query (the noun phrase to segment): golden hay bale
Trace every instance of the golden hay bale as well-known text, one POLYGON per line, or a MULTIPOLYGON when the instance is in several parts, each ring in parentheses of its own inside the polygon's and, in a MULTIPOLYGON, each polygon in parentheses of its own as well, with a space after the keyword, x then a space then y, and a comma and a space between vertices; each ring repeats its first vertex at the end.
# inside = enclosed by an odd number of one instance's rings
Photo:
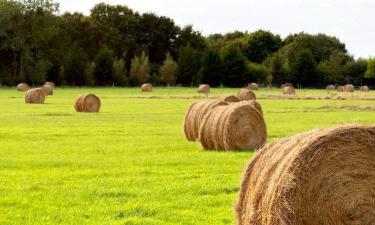
POLYGON ((255 155, 245 171, 236 208, 237 219, 239 225, 339 225, 353 224, 369 225, 374 224, 375 218, 375 127, 370 127, 358 125, 347 125, 340 127, 313 131, 296 135, 292 137, 282 139, 266 146, 255 155))
POLYGON ((256 109, 261 113, 262 116, 263 114, 263 110, 260 104, 255 100, 249 100, 251 101, 247 101, 249 105, 250 105, 256 109))
POLYGON ((49 85, 54 89, 55 88, 55 84, 52 82, 51 82, 48 81, 44 83, 44 85, 49 85))
POLYGON ((284 95, 295 95, 295 90, 293 86, 287 86, 283 88, 282 87, 282 91, 284 95))
POLYGON ((248 86, 249 89, 252 90, 258 90, 259 88, 258 84, 256 83, 250 83, 248 86))
POLYGON ((36 88, 34 89, 29 89, 25 94, 25 102, 29 104, 44 104, 45 98, 45 92, 40 88, 36 88))
POLYGON ((53 86, 46 84, 41 87, 41 88, 45 93, 46 96, 51 95, 53 95, 53 86))
POLYGON ((153 91, 153 87, 151 83, 146 83, 142 85, 141 88, 142 92, 152 92, 153 91))
POLYGON ((344 92, 344 86, 338 86, 337 89, 338 92, 344 92))
POLYGON ((333 85, 328 85, 326 88, 327 91, 335 90, 335 86, 333 85))
POLYGON ((361 92, 368 92, 369 91, 369 87, 367 86, 361 86, 360 89, 361 92))
POLYGON ((242 89, 238 92, 237 97, 240 101, 243 101, 256 100, 256 96, 255 93, 250 90, 246 89, 242 89))
POLYGON ((76 101, 74 105, 76 112, 98 112, 100 111, 101 103, 100 98, 93 94, 81 94, 76 100, 76 101))
POLYGON ((196 102, 190 105, 185 115, 184 122, 184 130, 185 136, 188 141, 196 141, 198 138, 199 134, 199 130, 204 117, 208 112, 214 108, 220 106, 227 105, 229 104, 225 102, 220 100, 212 100, 210 101, 200 102, 196 102))
POLYGON ((238 102, 240 101, 236 96, 232 95, 226 95, 219 97, 219 100, 229 103, 238 102))
POLYGON ((293 84, 291 83, 285 83, 281 85, 282 90, 284 87, 289 87, 289 86, 293 87, 293 84))
POLYGON ((348 84, 344 86, 344 91, 347 92, 354 92, 355 88, 353 85, 349 84, 348 84))
POLYGON ((247 101, 241 101, 243 102, 234 103, 227 106, 219 106, 208 112, 204 118, 199 131, 199 142, 204 149, 211 150, 223 150, 227 151, 232 150, 244 150, 255 149, 261 147, 266 143, 267 137, 267 130, 265 122, 261 113, 247 101))
POLYGON ((29 85, 25 83, 21 83, 17 85, 17 91, 24 92, 30 89, 29 85))
POLYGON ((201 84, 200 86, 199 84, 198 93, 209 93, 210 91, 210 86, 206 84, 201 84))

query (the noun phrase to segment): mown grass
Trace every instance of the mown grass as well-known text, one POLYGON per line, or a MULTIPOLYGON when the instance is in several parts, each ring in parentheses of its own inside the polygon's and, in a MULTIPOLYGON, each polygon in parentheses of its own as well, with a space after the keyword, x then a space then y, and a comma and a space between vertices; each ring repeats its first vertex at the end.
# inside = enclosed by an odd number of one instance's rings
MULTIPOLYGON (((182 130, 182 123, 185 111, 193 99, 153 99, 135 98, 139 96, 154 96, 197 95, 194 88, 171 88, 157 89, 152 93, 141 93, 139 89, 103 88, 90 89, 86 88, 58 88, 53 96, 47 98, 45 105, 25 105, 22 94, 10 88, 2 88, 0 92, 0 153, 0 224, 6 225, 91 224, 151 225, 194 224, 234 224, 233 206, 235 202, 243 169, 252 156, 253 152, 204 152, 194 143, 185 142, 182 130), (77 95, 86 92, 96 93, 102 100, 102 108, 100 114, 79 114, 74 111, 73 103, 77 95)), ((270 141, 302 131, 345 123, 375 123, 374 111, 354 111, 343 109, 320 109, 328 105, 374 105, 373 101, 361 100, 274 100, 260 99, 268 126, 270 141)), ((237 89, 213 89, 213 95, 236 93, 237 89)), ((260 90, 258 94, 269 93, 269 90, 260 90)), ((306 93, 319 93, 318 89, 306 93)), ((273 94, 281 90, 272 90, 273 94)))

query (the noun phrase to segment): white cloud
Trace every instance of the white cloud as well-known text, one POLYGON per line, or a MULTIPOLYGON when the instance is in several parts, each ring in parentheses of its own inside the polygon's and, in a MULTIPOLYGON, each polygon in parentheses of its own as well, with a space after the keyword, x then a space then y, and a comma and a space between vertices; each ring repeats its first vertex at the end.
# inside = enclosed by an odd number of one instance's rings
POLYGON ((168 16, 175 20, 177 24, 182 25, 193 24, 196 29, 200 30, 203 34, 207 34, 219 32, 227 32, 235 30, 245 30, 252 31, 258 29, 266 29, 280 34, 284 37, 290 33, 300 32, 303 31, 311 33, 324 33, 337 36, 341 40, 346 43, 348 50, 357 57, 362 57, 375 56, 375 32, 373 29, 373 21, 375 21, 375 1, 369 0, 230 0, 192 0, 186 1, 164 0, 81 0, 73 2, 68 0, 59 0, 62 11, 79 11, 88 14, 90 9, 96 4, 103 1, 112 4, 124 4, 135 10, 142 12, 154 12, 160 15, 168 16))

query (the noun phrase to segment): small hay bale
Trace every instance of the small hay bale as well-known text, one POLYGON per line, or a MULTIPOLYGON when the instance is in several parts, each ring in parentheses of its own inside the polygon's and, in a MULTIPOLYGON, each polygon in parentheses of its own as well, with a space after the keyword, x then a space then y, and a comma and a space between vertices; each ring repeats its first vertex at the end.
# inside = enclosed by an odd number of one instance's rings
POLYGON ((243 102, 234 103, 227 106, 220 106, 216 107, 207 113, 203 120, 202 124, 199 131, 199 142, 204 149, 211 150, 222 150, 226 151, 235 150, 243 150, 256 149, 263 146, 266 142, 267 138, 267 128, 262 115, 256 108, 247 101, 241 101, 243 102))
POLYGON ((252 90, 258 90, 259 88, 258 84, 256 83, 250 83, 248 86, 249 89, 252 90))
POLYGON ((291 87, 289 86, 293 87, 293 84, 291 83, 285 83, 281 85, 282 90, 284 87, 291 87))
POLYGON ((35 88, 33 89, 29 89, 25 94, 25 102, 28 104, 44 104, 45 100, 45 92, 40 88, 35 88))
POLYGON ((338 86, 337 89, 338 92, 344 92, 344 86, 338 86))
POLYGON ((55 84, 52 82, 48 81, 43 84, 45 85, 49 85, 54 89, 55 88, 55 84))
POLYGON ((369 87, 367 86, 361 86, 360 89, 361 92, 368 92, 369 91, 369 87))
POLYGON ((200 102, 196 102, 190 105, 185 115, 184 122, 184 130, 185 136, 188 141, 196 141, 198 138, 199 134, 199 130, 204 117, 208 112, 214 108, 220 106, 227 105, 229 104, 225 102, 220 100, 212 100, 210 101, 200 102))
POLYGON ((263 110, 260 104, 255 100, 251 100, 246 102, 250 103, 248 104, 250 105, 256 109, 263 115, 263 110))
POLYGON ((142 85, 141 88, 142 92, 152 92, 153 90, 153 85, 150 83, 146 83, 142 85))
POLYGON ((45 93, 46 96, 51 95, 53 95, 53 91, 54 87, 50 85, 46 84, 41 87, 41 88, 45 93))
POLYGON ((253 157, 243 175, 241 188, 236 207, 237 220, 239 225, 327 225, 361 224, 366 225, 374 224, 375 218, 375 127, 371 127, 359 125, 346 125, 340 127, 318 130, 300 134, 288 138, 284 138, 266 146, 253 157))
POLYGON ((326 88, 327 91, 330 91, 335 90, 335 86, 333 85, 328 85, 326 88))
POLYGON ((246 89, 242 89, 238 92, 237 97, 240 101, 243 101, 256 100, 256 96, 255 93, 250 90, 246 89))
POLYGON ((100 111, 101 103, 100 98, 93 94, 81 94, 76 100, 74 107, 77 113, 78 112, 90 112, 88 113, 94 112, 98 112, 100 111))
POLYGON ((17 91, 22 92, 24 92, 30 89, 29 85, 25 83, 21 83, 17 85, 17 91))
POLYGON ((295 90, 293 86, 287 86, 283 88, 282 89, 282 93, 285 95, 295 95, 295 90))
POLYGON ((198 93, 209 93, 210 91, 210 86, 207 84, 201 84, 200 86, 199 84, 198 93))
POLYGON ((353 85, 349 84, 348 84, 344 86, 344 92, 354 92, 355 91, 355 87, 353 85))
POLYGON ((226 95, 219 97, 219 100, 229 103, 238 102, 240 101, 236 96, 232 95, 226 95))

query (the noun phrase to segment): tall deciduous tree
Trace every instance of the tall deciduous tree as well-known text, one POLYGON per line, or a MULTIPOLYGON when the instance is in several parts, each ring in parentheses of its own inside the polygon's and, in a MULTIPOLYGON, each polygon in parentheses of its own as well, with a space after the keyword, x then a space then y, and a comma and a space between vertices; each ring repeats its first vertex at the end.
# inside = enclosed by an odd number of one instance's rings
POLYGON ((307 86, 312 83, 318 81, 318 79, 317 66, 313 56, 310 50, 306 49, 302 49, 297 53, 294 61, 290 62, 290 71, 292 78, 292 82, 303 86, 307 86))
POLYGON ((178 83, 184 86, 191 86, 197 77, 199 69, 199 63, 197 55, 194 49, 188 43, 188 45, 182 48, 179 53, 179 57, 177 63, 178 63, 177 78, 177 83, 178 83))
POLYGON ((375 78, 375 58, 369 60, 367 65, 367 69, 364 76, 366 77, 364 78, 375 78))
POLYGON ((247 67, 246 65, 247 61, 245 56, 243 55, 238 47, 234 45, 233 45, 225 49, 223 53, 223 77, 222 82, 224 86, 233 87, 237 87, 244 86, 246 83, 247 67))
POLYGON ((104 47, 100 49, 100 50, 95 58, 95 78, 98 85, 112 85, 113 83, 113 63, 114 59, 113 56, 113 51, 108 48, 108 47, 104 46, 104 47))
POLYGON ((200 72, 202 83, 208 84, 213 87, 219 86, 221 83, 223 76, 223 66, 222 64, 223 62, 220 55, 218 51, 214 49, 207 49, 204 53, 203 55, 202 64, 200 72))
POLYGON ((173 59, 169 53, 168 52, 162 66, 160 67, 159 71, 160 75, 160 79, 161 81, 169 86, 169 85, 174 83, 175 77, 177 70, 177 64, 173 59))
POLYGON ((275 35, 272 33, 268 31, 259 30, 249 35, 247 46, 245 52, 248 59, 253 62, 260 63, 264 61, 268 55, 269 55, 277 51, 282 47, 282 41, 279 35, 275 35))

